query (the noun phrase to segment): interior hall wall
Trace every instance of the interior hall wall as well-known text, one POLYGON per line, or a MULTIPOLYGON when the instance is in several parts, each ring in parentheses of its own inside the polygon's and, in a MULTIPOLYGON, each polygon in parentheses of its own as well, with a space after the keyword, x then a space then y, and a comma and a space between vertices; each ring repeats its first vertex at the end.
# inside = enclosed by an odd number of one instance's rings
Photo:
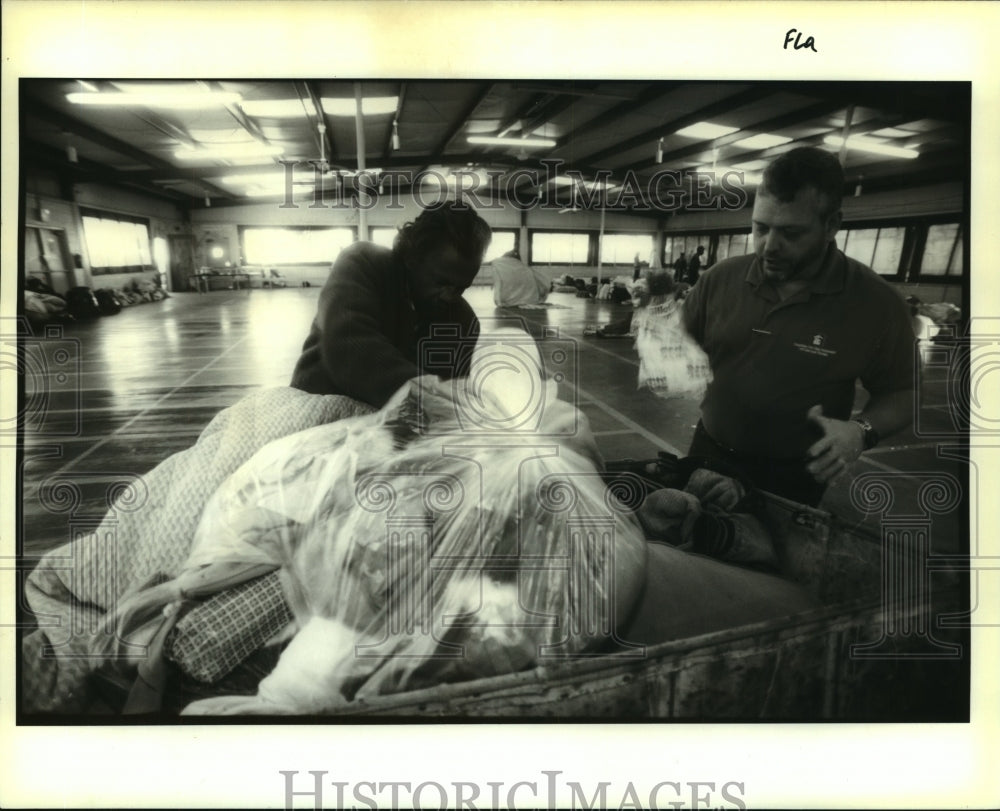
MULTIPOLYGON (((224 264, 228 260, 234 267, 241 264, 239 231, 243 227, 277 227, 310 226, 358 228, 361 214, 355 206, 330 198, 321 205, 302 202, 287 204, 277 201, 246 205, 195 209, 191 213, 192 229, 196 243, 196 262, 200 265, 224 264), (214 245, 223 245, 227 254, 218 262, 206 261, 208 247, 214 245)), ((438 200, 437 195, 427 194, 421 199, 403 194, 379 198, 365 216, 368 228, 397 227, 416 218, 428 203, 438 200)), ((601 228, 601 213, 595 210, 582 210, 560 214, 558 209, 530 208, 523 213, 528 228, 595 231, 601 228)), ((653 233, 659 227, 655 219, 614 212, 605 212, 604 227, 606 231, 653 233)), ((522 224, 522 212, 514 206, 486 206, 476 206, 479 213, 493 229, 519 229, 522 224)), ((282 265, 278 270, 293 287, 305 282, 320 286, 328 275, 329 265, 282 265)), ((566 273, 589 278, 597 272, 595 267, 544 266, 542 271, 554 279, 566 273)), ((489 264, 483 266, 473 284, 491 284, 493 280, 489 264)), ((617 267, 613 272, 631 274, 631 267, 617 267)))
POLYGON ((44 226, 61 230, 65 236, 71 262, 79 265, 73 271, 73 284, 93 288, 117 288, 134 280, 149 280, 157 275, 157 271, 114 274, 93 274, 80 215, 80 207, 149 218, 151 239, 189 231, 180 208, 169 202, 99 183, 80 183, 71 185, 71 199, 64 199, 65 188, 54 173, 38 169, 29 169, 25 175, 25 226, 44 226))

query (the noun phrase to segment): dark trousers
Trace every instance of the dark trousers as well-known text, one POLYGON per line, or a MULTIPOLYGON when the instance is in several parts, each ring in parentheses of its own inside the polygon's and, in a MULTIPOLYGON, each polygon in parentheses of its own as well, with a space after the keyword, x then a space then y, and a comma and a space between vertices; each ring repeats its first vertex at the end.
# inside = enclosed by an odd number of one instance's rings
POLYGON ((699 420, 687 456, 700 457, 719 461, 741 473, 757 488, 809 506, 817 506, 825 493, 826 486, 817 482, 808 471, 803 460, 774 459, 761 456, 742 454, 727 448, 714 440, 699 420))

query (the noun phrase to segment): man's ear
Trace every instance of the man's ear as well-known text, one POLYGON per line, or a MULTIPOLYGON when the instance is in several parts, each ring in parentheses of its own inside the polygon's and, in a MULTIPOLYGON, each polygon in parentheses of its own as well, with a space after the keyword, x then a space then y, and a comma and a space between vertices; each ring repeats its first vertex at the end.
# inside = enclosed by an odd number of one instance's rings
POLYGON ((842 224, 842 212, 839 210, 828 215, 826 222, 826 233, 827 241, 831 241, 834 239, 842 224))

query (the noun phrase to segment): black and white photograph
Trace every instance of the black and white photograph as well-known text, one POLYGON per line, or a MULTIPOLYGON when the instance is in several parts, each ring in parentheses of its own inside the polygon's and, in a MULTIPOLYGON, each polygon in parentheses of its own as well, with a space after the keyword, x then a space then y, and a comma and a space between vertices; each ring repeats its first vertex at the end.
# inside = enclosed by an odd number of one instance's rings
MULTIPOLYGON (((3 282, 4 732, 20 750, 6 807, 228 804, 256 807, 546 807, 975 806, 997 796, 979 760, 994 735, 996 649, 995 548, 991 535, 999 300, 987 266, 994 246, 997 106, 984 35, 967 40, 980 56, 949 68, 850 70, 839 64, 849 20, 769 12, 761 68, 722 45, 735 30, 760 31, 750 3, 705 36, 693 64, 668 54, 714 4, 624 4, 621 20, 591 4, 399 3, 289 3, 286 11, 221 3, 9 4, 4 19, 40 38, 4 70, 3 282), (456 39, 477 6, 499 26, 478 47, 510 45, 509 62, 456 39), (589 36, 631 30, 635 42, 576 40, 572 19, 589 36), (647 26, 669 22, 671 6, 685 26, 663 29, 657 54, 647 26)), ((891 12, 872 29, 947 49, 975 30, 969 5, 938 31, 929 4, 913 33, 898 32, 891 12)))

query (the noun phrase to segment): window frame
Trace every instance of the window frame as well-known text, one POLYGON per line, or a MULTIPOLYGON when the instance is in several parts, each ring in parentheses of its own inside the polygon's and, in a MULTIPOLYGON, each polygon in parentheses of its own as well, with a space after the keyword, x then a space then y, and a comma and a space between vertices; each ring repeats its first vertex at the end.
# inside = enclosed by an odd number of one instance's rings
MULTIPOLYGON (((614 236, 650 237, 650 247, 644 254, 640 252, 640 262, 648 262, 652 251, 656 249, 656 232, 612 230, 604 232, 603 237, 614 236)), ((601 261, 602 267, 623 268, 630 268, 634 267, 634 255, 626 261, 622 262, 617 262, 601 261)), ((600 251, 603 246, 603 238, 598 231, 596 250, 600 251)))
POLYGON ((151 224, 149 218, 102 209, 87 207, 79 207, 80 226, 83 240, 87 254, 89 270, 92 276, 131 273, 141 273, 157 270, 152 255, 152 245, 151 224), (87 219, 98 219, 118 224, 139 225, 144 227, 145 231, 149 263, 145 263, 122 265, 104 265, 94 262, 94 247, 91 243, 91 236, 87 232, 87 219))
POLYGON ((242 266, 287 267, 329 267, 336 258, 336 255, 328 258, 305 261, 267 262, 251 262, 246 251, 246 231, 259 230, 301 232, 334 231, 349 231, 352 238, 348 244, 352 244, 358 241, 358 227, 349 225, 238 225, 238 234, 241 262, 242 266))
POLYGON ((556 267, 560 266, 573 267, 596 267, 596 232, 590 229, 533 228, 528 231, 528 264, 546 267, 556 267), (585 260, 581 262, 555 261, 551 262, 537 260, 535 256, 535 245, 534 238, 536 234, 551 234, 584 235, 588 240, 587 255, 585 260))
MULTIPOLYGON (((842 224, 838 233, 846 236, 852 230, 904 228, 903 242, 897 270, 890 273, 883 272, 877 274, 886 281, 896 283, 945 284, 967 284, 969 279, 966 258, 967 220, 960 212, 902 217, 884 217, 853 220, 842 224), (960 271, 941 274, 924 275, 919 271, 925 252, 928 229, 933 225, 958 223, 957 239, 952 245, 949 264, 960 259, 960 271), (962 254, 958 254, 960 242, 962 254)), ((680 238, 701 239, 706 245, 706 253, 711 264, 716 263, 716 257, 719 241, 722 237, 753 233, 751 228, 726 228, 700 231, 665 231, 660 261, 664 268, 672 265, 667 256, 668 240, 680 238)), ((877 240, 872 257, 878 248, 877 240)))
MULTIPOLYGON (((495 228, 491 229, 494 237, 500 233, 510 233, 514 235, 514 247, 518 248, 520 229, 515 227, 508 227, 506 228, 495 228)), ((486 266, 491 265, 495 258, 494 259, 486 260, 484 259, 483 265, 486 266)))

